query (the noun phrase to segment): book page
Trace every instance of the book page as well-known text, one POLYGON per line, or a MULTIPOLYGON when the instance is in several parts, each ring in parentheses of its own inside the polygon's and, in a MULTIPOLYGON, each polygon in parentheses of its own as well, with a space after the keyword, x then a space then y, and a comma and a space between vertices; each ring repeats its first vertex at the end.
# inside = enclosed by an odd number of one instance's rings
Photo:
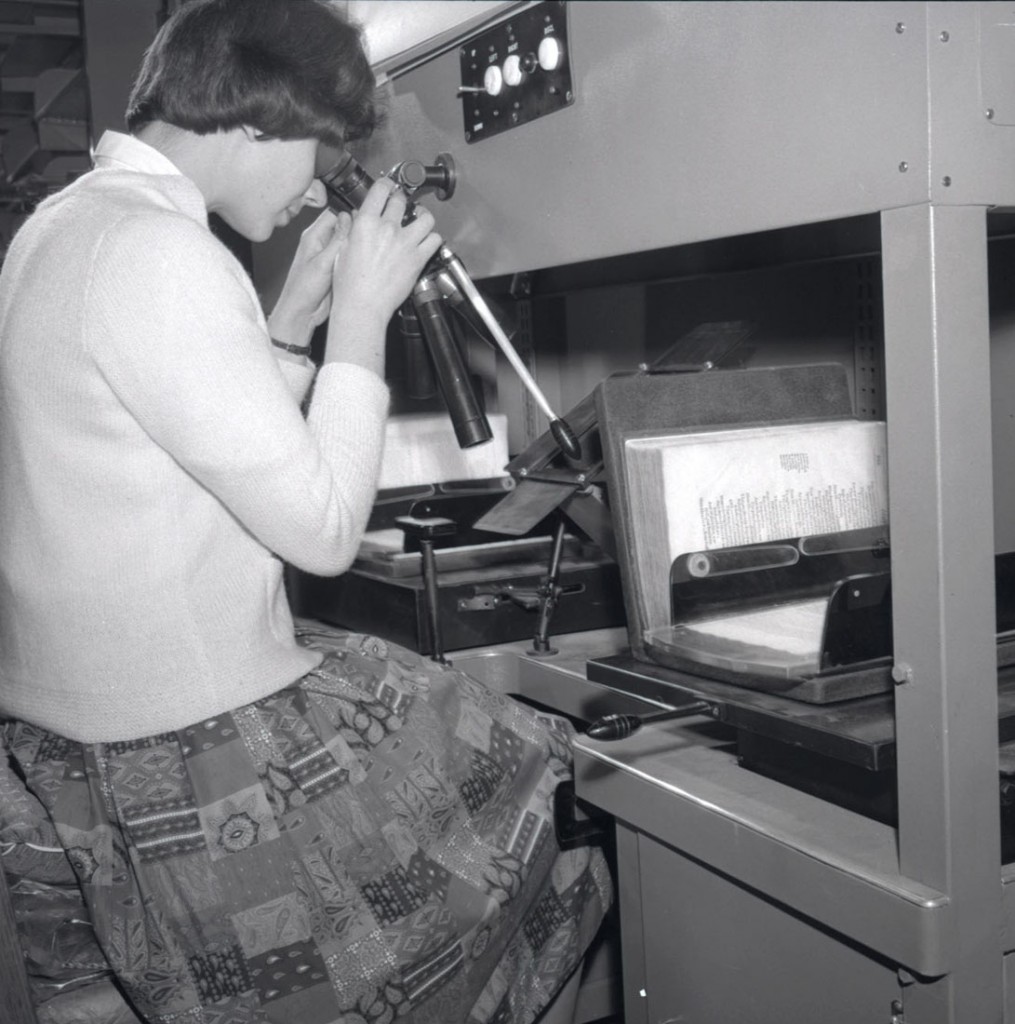
MULTIPOLYGON (((632 528, 630 534, 645 630, 670 625, 670 567, 677 556, 695 552, 879 526, 888 521, 887 458, 884 422, 844 420, 708 431, 629 439, 624 446, 632 528)), ((776 623, 769 617, 764 626, 770 646, 777 646, 776 623)), ((793 634, 788 622, 784 630, 787 644, 793 634)))
POLYGON ((788 603, 775 607, 755 611, 735 612, 695 621, 692 628, 699 634, 724 640, 735 640, 749 647, 775 647, 780 651, 800 659, 812 656, 820 647, 827 603, 823 599, 788 603))
POLYGON ((827 603, 823 598, 779 603, 767 608, 721 614, 651 631, 647 639, 655 650, 676 655, 682 660, 720 667, 726 670, 787 678, 814 674, 819 671, 827 603))
POLYGON ((509 458, 507 448, 507 420, 505 414, 491 414, 487 416, 493 436, 489 442, 464 449, 458 445, 450 418, 444 412, 393 415, 386 421, 384 448, 378 483, 378 490, 465 480, 489 479, 503 476, 509 458))

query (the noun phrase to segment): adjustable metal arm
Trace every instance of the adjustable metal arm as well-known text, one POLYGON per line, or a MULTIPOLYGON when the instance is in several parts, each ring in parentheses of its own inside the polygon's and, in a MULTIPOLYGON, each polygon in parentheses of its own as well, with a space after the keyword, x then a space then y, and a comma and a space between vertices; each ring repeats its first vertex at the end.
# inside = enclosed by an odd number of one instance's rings
MULTIPOLYGON (((581 450, 577 435, 565 421, 556 415, 458 258, 445 244, 429 263, 425 275, 440 283, 437 290, 447 298, 459 298, 447 293, 457 289, 485 327, 549 421, 552 436, 565 455, 574 460, 580 459, 581 450)), ((319 176, 327 191, 329 204, 340 210, 358 209, 374 181, 349 153, 332 154, 332 165, 324 167, 319 176)), ((446 154, 441 154, 436 165, 429 167, 416 161, 404 161, 390 173, 411 199, 417 195, 432 191, 440 198, 447 198, 453 193, 455 185, 454 161, 446 154)), ((438 330, 441 348, 456 348, 448 330, 438 330)), ((460 393, 464 387, 471 391, 471 384, 460 386, 441 389, 449 393, 460 393)), ((406 223, 414 217, 414 204, 410 201, 406 210, 406 223)), ((414 291, 414 299, 423 326, 423 312, 414 291)), ((429 308, 427 319, 435 323, 434 308, 429 308)), ((327 161, 327 151, 322 156, 327 161)))
POLYGON ((555 413, 471 279, 460 260, 447 245, 440 247, 437 256, 441 265, 449 271, 454 281, 483 322, 524 385, 549 420, 551 433, 560 448, 569 458, 577 460, 581 455, 581 449, 576 435, 569 425, 555 413))

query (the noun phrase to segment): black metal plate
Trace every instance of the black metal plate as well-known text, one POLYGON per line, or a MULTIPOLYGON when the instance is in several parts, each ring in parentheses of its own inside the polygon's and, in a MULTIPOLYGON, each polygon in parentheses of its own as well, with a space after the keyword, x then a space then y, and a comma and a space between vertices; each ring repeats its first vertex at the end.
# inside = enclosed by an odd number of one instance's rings
POLYGON ((560 0, 549 0, 524 10, 478 35, 460 46, 460 58, 464 132, 467 143, 474 143, 529 122, 574 103, 574 92, 568 34, 566 4, 560 0), (499 94, 493 97, 485 91, 484 77, 490 67, 502 69, 510 56, 518 56, 523 64, 535 61, 540 43, 548 36, 555 37, 564 55, 558 68, 547 71, 537 65, 524 72, 522 81, 516 85, 504 84, 499 94))

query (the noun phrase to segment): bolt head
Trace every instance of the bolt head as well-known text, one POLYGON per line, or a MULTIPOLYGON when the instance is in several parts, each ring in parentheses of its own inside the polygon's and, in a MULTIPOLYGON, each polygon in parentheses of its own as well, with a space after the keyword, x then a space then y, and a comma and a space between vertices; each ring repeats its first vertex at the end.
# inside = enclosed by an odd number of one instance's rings
POLYGON ((892 668, 891 673, 893 681, 898 684, 906 683, 911 681, 913 676, 912 669, 910 666, 904 663, 897 663, 892 668))

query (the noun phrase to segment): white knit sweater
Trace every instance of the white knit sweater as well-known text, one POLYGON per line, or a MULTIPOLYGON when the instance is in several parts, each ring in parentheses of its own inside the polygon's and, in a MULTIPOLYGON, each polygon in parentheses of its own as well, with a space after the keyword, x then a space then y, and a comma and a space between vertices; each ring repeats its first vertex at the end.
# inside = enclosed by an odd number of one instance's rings
POLYGON ((135 139, 110 132, 97 147, 97 168, 42 204, 16 236, 0 274, 0 711, 81 741, 127 740, 183 727, 266 696, 313 669, 320 657, 296 646, 282 582, 282 559, 324 576, 344 571, 353 558, 373 500, 388 398, 383 380, 353 364, 328 363, 318 374, 307 419, 299 411, 313 369, 275 359, 260 304, 244 269, 209 230, 201 193, 165 157, 135 139))

